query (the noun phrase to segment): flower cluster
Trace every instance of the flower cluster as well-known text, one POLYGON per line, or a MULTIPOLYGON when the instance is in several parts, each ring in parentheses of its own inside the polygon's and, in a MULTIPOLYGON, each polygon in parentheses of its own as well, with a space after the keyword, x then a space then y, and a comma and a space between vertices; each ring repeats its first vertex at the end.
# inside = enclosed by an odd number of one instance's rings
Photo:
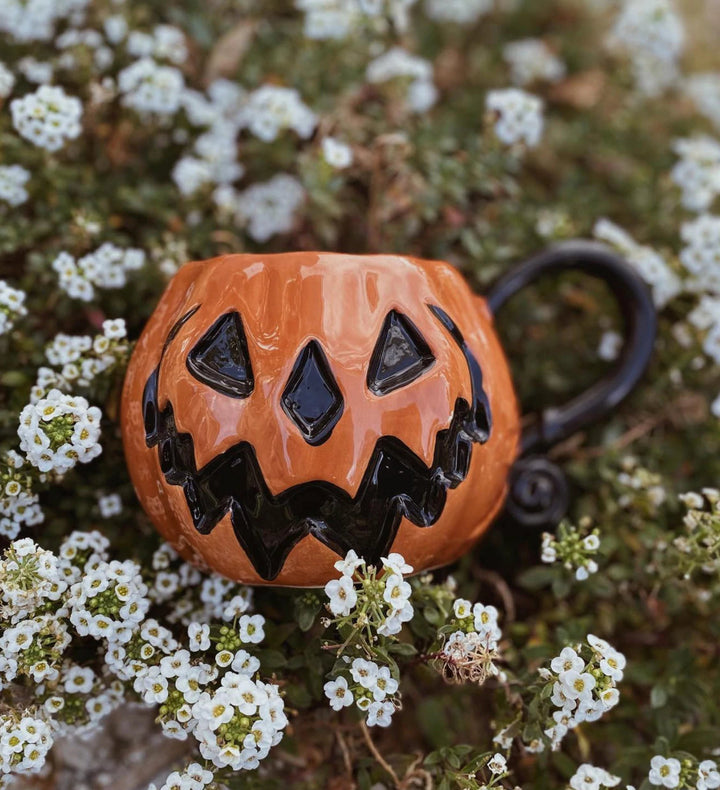
POLYGON ((26 295, 23 291, 11 287, 4 280, 0 280, 0 335, 8 333, 13 327, 15 322, 18 318, 26 315, 27 311, 24 305, 26 295))
POLYGON ((611 45, 620 49, 630 58, 639 91, 649 96, 656 96, 678 80, 678 62, 684 48, 685 34, 683 23, 674 6, 673 0, 624 0, 610 38, 611 45))
POLYGON ((619 489, 618 505, 623 508, 633 508, 644 511, 650 515, 655 515, 660 507, 666 502, 667 494, 661 476, 641 466, 635 456, 625 456, 620 463, 620 471, 615 478, 619 489))
POLYGON ((127 273, 142 268, 145 262, 145 253, 139 249, 123 249, 107 241, 94 251, 76 260, 72 255, 63 251, 53 260, 52 267, 58 274, 60 287, 70 296, 85 301, 90 301, 96 296, 95 288, 111 289, 123 287, 127 281, 127 273))
POLYGON ((188 628, 188 648, 180 647, 168 630, 148 620, 128 643, 111 643, 107 658, 112 671, 125 679, 132 679, 134 689, 147 704, 160 704, 160 722, 168 737, 184 739, 193 734, 203 758, 219 769, 253 770, 281 738, 287 722, 283 701, 277 686, 259 680, 260 661, 243 647, 257 643, 263 639, 263 617, 242 615, 237 630, 229 626, 220 627, 211 641, 209 625, 192 622, 188 628), (214 660, 212 664, 202 659, 214 647, 214 660))
POLYGON ((577 528, 565 520, 558 526, 556 536, 546 532, 542 534, 542 551, 541 558, 542 562, 550 564, 559 562, 568 570, 573 571, 576 579, 582 581, 598 571, 598 565, 594 558, 600 548, 599 530, 595 529, 589 531, 590 519, 581 519, 577 528))
POLYGON ((437 90, 433 81, 433 68, 430 62, 399 47, 395 47, 374 59, 366 68, 366 77, 369 82, 375 84, 388 82, 394 80, 404 80, 408 82, 407 97, 407 104, 413 112, 421 113, 427 111, 435 102, 437 98, 437 90))
POLYGON ((564 63, 551 51, 545 42, 539 39, 528 38, 508 43, 503 49, 503 56, 506 62, 510 65, 512 82, 516 85, 523 87, 538 81, 556 82, 563 78, 566 71, 564 63))
POLYGON ((403 574, 411 573, 413 569, 400 554, 394 553, 382 559, 383 569, 379 574, 351 549, 344 559, 335 563, 335 568, 341 572, 341 577, 326 583, 325 592, 329 599, 328 607, 331 613, 341 621, 346 620, 357 628, 366 628, 373 624, 377 627, 377 633, 383 636, 394 636, 400 632, 404 623, 412 619, 413 609, 410 599, 412 590, 410 584, 403 579, 403 574), (359 582, 361 586, 356 592, 355 581, 359 582))
MULTIPOLYGON (((126 48, 128 53, 136 58, 153 58, 157 60, 166 60, 180 67, 187 60, 188 52, 185 36, 182 30, 174 26, 166 24, 155 25, 151 34, 136 30, 131 31, 127 37, 126 48)), ((116 43, 124 37, 127 30, 127 24, 123 16, 110 17, 113 21, 112 39, 116 43), (123 26, 118 28, 117 24, 123 26)), ((108 21, 106 21, 106 34, 108 34, 108 21)))
POLYGON ((651 785, 664 788, 677 788, 681 790, 715 790, 720 787, 720 774, 717 763, 713 760, 709 759, 699 762, 692 758, 686 757, 681 760, 674 757, 665 757, 661 755, 655 755, 651 760, 648 780, 651 785))
POLYGON ((555 708, 552 714, 550 726, 543 731, 554 750, 558 749, 567 732, 585 721, 595 721, 619 702, 619 693, 616 684, 622 680, 626 657, 604 640, 589 633, 586 641, 573 647, 565 647, 558 656, 552 659, 549 670, 541 669, 540 674, 551 694, 550 701, 555 708))
POLYGON ((142 114, 161 116, 172 116, 180 109, 185 84, 182 72, 175 67, 161 65, 149 57, 142 57, 121 71, 118 76, 118 90, 123 96, 123 104, 142 114))
MULTIPOLYGON (((145 704, 159 706, 159 720, 167 737, 183 739, 193 736, 203 760, 216 769, 253 769, 281 739, 287 720, 278 687, 259 678, 260 662, 251 650, 264 639, 264 618, 246 613, 249 599, 224 579, 218 589, 236 594, 219 604, 228 626, 190 621, 181 640, 148 614, 159 571, 151 586, 145 583, 136 562, 112 560, 108 555, 108 540, 96 532, 74 532, 65 539, 56 555, 39 547, 29 538, 13 542, 0 561, 0 688, 25 680, 35 685, 41 719, 53 733, 77 733, 93 729, 132 689, 145 704), (76 663, 71 656, 76 639, 96 639, 105 660, 101 671, 76 663)), ((25 742, 13 740, 12 758, 3 754, 2 770, 25 774, 43 764, 47 749, 27 763, 21 762, 25 742)), ((166 546, 156 554, 156 566, 176 561, 173 552, 166 546)), ((202 773, 202 786, 211 782, 212 772, 192 764, 184 774, 202 773)), ((187 577, 189 595, 202 577, 187 577)), ((166 607, 171 596, 166 594, 161 600, 166 607)))
POLYGON ((489 91, 486 97, 485 104, 487 111, 494 119, 494 131, 499 140, 507 145, 524 144, 529 147, 535 147, 540 141, 544 125, 543 116, 543 104, 542 99, 517 88, 489 91))
POLYGON ((604 218, 597 221, 593 230, 594 236, 598 239, 606 242, 618 249, 651 287, 655 304, 659 307, 663 307, 682 291, 683 286, 682 281, 660 254, 650 247, 638 244, 630 235, 617 225, 604 218))
POLYGON ((77 138, 81 132, 82 104, 78 98, 69 96, 59 86, 41 85, 35 92, 13 100, 10 105, 14 127, 22 136, 37 146, 52 152, 60 150, 68 140, 77 138))
POLYGON ((700 135, 690 138, 682 138, 675 141, 673 148, 679 159, 671 171, 671 178, 682 190, 682 202, 684 207, 692 211, 703 211, 708 209, 720 192, 720 142, 706 135, 700 135))
POLYGON ((346 38, 361 25, 366 22, 382 22, 389 16, 397 30, 405 31, 408 23, 408 10, 417 0, 295 0, 296 7, 304 13, 304 33, 307 38, 319 40, 335 39, 339 40, 346 38))
POLYGON ((99 408, 90 406, 85 398, 63 394, 60 390, 51 389, 47 396, 25 406, 21 413, 18 431, 21 449, 26 455, 28 462, 43 472, 53 471, 59 474, 63 474, 79 463, 87 463, 99 455, 103 449, 99 443, 101 412, 99 408))
POLYGON ((698 110, 708 118, 720 130, 720 73, 714 72, 706 72, 693 74, 685 80, 685 91, 693 100, 698 110))
POLYGON ((335 624, 345 641, 338 651, 340 656, 331 679, 325 686, 325 693, 335 711, 354 703, 362 711, 367 713, 366 723, 370 726, 388 726, 394 711, 400 706, 397 665, 383 666, 372 659, 375 647, 381 639, 393 643, 407 621, 412 619, 414 610, 410 601, 412 586, 402 578, 413 570, 400 554, 392 553, 382 560, 383 567, 379 570, 358 557, 354 550, 350 550, 344 559, 334 564, 342 576, 325 584, 325 592, 329 599, 327 606, 334 619, 325 621, 326 625, 335 624), (359 653, 353 660, 347 653, 359 653))
POLYGON ((99 376, 108 374, 120 367, 127 359, 129 350, 124 319, 104 320, 102 327, 103 332, 94 337, 86 336, 72 336, 60 333, 46 346, 45 356, 52 367, 43 366, 39 368, 36 383, 31 392, 31 402, 36 402, 51 389, 58 389, 68 393, 76 386, 87 388, 99 376))
MULTIPOLYGON (((163 544, 152 556, 153 581, 148 592, 151 600, 156 603, 172 601, 173 609, 168 618, 170 623, 180 622, 187 626, 192 622, 208 622, 212 620, 221 620, 225 622, 233 622, 249 612, 252 606, 252 588, 240 586, 217 575, 205 576, 195 567, 181 560, 179 556, 169 544, 163 544)), ((251 621, 242 621, 248 624, 242 628, 249 633, 251 621)))
POLYGON ((11 206, 18 206, 25 202, 28 198, 28 193, 25 186, 30 178, 30 172, 19 165, 2 165, 0 168, 0 199, 6 202, 11 206))
POLYGON ((486 679, 500 674, 495 662, 500 656, 498 648, 502 634, 498 624, 498 611, 494 606, 477 603, 473 604, 468 600, 458 598, 453 603, 453 616, 446 625, 440 629, 439 634, 444 637, 444 642, 437 655, 441 673, 450 682, 471 682, 482 684, 486 679))
POLYGON ((50 728, 46 722, 29 713, 22 715, 15 715, 11 713, 2 713, 0 717, 0 782, 4 775, 15 773, 31 774, 39 772, 45 762, 46 757, 53 744, 53 739, 50 728))
POLYGON ((398 680, 392 677, 390 669, 386 666, 380 666, 375 662, 357 657, 340 673, 324 685, 324 692, 333 710, 338 711, 354 703, 358 709, 366 714, 366 725, 385 727, 390 725, 392 716, 400 703, 400 697, 398 693, 398 680))
POLYGON ((0 32, 4 32, 19 42, 47 41, 53 38, 56 24, 60 21, 72 16, 82 19, 84 10, 89 4, 90 0, 55 0, 51 3, 44 0, 4 0, 0 17, 0 32))
POLYGON ((442 22, 453 22, 459 24, 470 24, 476 21, 482 16, 489 13, 492 9, 494 4, 493 0, 425 0, 425 10, 430 18, 442 22))
POLYGON ((662 566, 678 577, 688 580, 699 574, 711 583, 708 589, 700 588, 701 596, 708 597, 720 594, 720 493, 717 489, 707 488, 700 493, 692 492, 682 495, 680 499, 688 509, 683 519, 684 533, 675 537, 669 547, 663 542, 657 547, 663 559, 662 566))
MULTIPOLYGON (((122 562, 114 560, 109 562, 99 561, 89 570, 86 563, 84 578, 71 585, 67 598, 70 614, 69 618, 79 635, 118 641, 122 643, 130 639, 133 631, 144 618, 150 605, 147 595, 147 587, 142 579, 139 566, 135 562, 128 560, 122 562)), ((66 554, 71 551, 82 550, 86 546, 67 543, 65 547, 66 554)))
POLYGON ((23 527, 37 525, 43 522, 44 515, 39 505, 38 496, 32 489, 33 478, 29 471, 29 466, 21 456, 14 451, 8 451, 0 462, 0 535, 14 541, 23 527))
POLYGON ((246 125, 250 132, 263 141, 268 142, 275 140, 280 132, 285 129, 291 129, 304 139, 311 137, 317 123, 317 117, 302 101, 298 90, 272 85, 264 85, 251 93, 243 109, 243 117, 246 125))
POLYGON ((220 212, 234 217, 236 221, 246 226, 250 237, 259 242, 266 242, 272 235, 289 232, 293 228, 296 212, 305 200, 306 194, 300 182, 293 177, 285 174, 279 174, 266 182, 253 184, 241 193, 229 186, 221 186, 214 192, 214 200, 220 212))

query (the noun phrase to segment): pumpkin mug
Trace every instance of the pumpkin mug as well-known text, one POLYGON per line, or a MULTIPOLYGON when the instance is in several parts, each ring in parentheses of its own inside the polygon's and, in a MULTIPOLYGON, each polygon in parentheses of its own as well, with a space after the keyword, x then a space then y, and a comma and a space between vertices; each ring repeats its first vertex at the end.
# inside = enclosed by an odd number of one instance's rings
POLYGON ((656 315, 646 285, 628 264, 600 245, 580 241, 561 244, 515 267, 481 299, 450 264, 391 255, 358 256, 333 253, 237 254, 184 265, 169 284, 133 351, 123 390, 122 431, 127 461, 138 498, 159 531, 186 559, 242 583, 317 587, 336 575, 334 563, 351 549, 373 564, 392 551, 400 552, 418 572, 450 563, 465 553, 488 527, 507 499, 508 512, 524 524, 544 525, 560 519, 566 500, 564 476, 556 467, 537 454, 611 410, 635 385, 649 361, 656 329, 656 315), (625 345, 613 371, 563 408, 545 410, 523 430, 507 362, 493 324, 493 315, 514 293, 543 274, 572 268, 606 281, 617 300, 625 325, 625 345))

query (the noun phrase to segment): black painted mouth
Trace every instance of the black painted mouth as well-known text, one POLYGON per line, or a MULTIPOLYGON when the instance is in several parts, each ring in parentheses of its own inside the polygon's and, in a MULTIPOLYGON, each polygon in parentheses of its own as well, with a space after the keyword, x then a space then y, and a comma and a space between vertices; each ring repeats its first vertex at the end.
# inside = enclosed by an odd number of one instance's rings
POLYGON ((429 468, 403 441, 393 436, 379 437, 355 497, 328 481, 313 481, 295 485, 275 495, 268 489, 253 446, 243 440, 197 470, 192 435, 178 432, 171 402, 160 411, 158 400, 158 379, 164 352, 181 327, 198 308, 186 313, 170 331, 159 363, 144 386, 143 405, 146 445, 157 446, 161 470, 168 484, 182 486, 195 529, 207 535, 229 511, 235 536, 261 578, 270 581, 279 574, 290 551, 308 533, 343 557, 351 548, 374 565, 389 552, 403 516, 420 528, 433 525, 443 512, 448 489, 456 488, 468 475, 474 443, 486 443, 491 433, 491 415, 488 399, 483 389, 481 369, 456 325, 438 306, 428 307, 457 342, 467 361, 472 383, 472 404, 460 396, 455 402, 451 424, 437 434, 433 462, 429 468))

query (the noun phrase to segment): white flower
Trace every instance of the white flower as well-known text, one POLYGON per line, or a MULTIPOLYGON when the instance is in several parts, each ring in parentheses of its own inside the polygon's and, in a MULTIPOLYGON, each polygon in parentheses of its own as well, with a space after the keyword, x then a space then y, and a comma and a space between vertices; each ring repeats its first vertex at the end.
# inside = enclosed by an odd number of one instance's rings
POLYGON ((261 642, 264 638, 264 626, 265 620, 263 616, 259 615, 250 615, 244 614, 239 618, 238 625, 238 630, 240 638, 243 643, 249 643, 256 644, 261 642))
POLYGON ((569 699, 585 701, 591 699, 593 690, 596 684, 595 678, 589 673, 572 669, 559 673, 559 681, 563 694, 569 699))
POLYGON ((360 658, 355 658, 352 663, 350 671, 354 681, 367 689, 372 691, 375 687, 375 683, 378 673, 378 665, 371 661, 360 658))
POLYGON ((613 361, 618 358, 623 342, 623 337, 618 332, 612 331, 607 331, 602 334, 597 353, 599 358, 605 361, 613 361))
POLYGON ((337 169, 344 169, 350 166, 353 161, 353 153, 351 148, 346 144, 332 137, 325 137, 322 142, 322 150, 324 159, 328 164, 337 169))
POLYGON ((95 676, 92 670, 88 668, 83 668, 75 666, 69 669, 63 676, 65 691, 70 694, 79 693, 86 694, 91 692, 95 681, 95 676))
POLYGON ((698 767, 698 777, 696 785, 696 790, 715 790, 720 787, 720 773, 718 770, 716 762, 708 759, 701 762, 698 767))
POLYGON ((616 682, 620 682, 623 678, 623 671, 626 665, 626 659, 623 654, 615 650, 611 650, 606 653, 599 663, 599 667, 602 672, 616 682))
POLYGON ((409 79, 407 102, 411 110, 418 113, 425 112, 436 102, 437 90, 433 82, 433 67, 431 62, 414 55, 399 47, 395 47, 376 58, 369 64, 366 70, 366 78, 371 83, 381 83, 401 78, 409 79))
POLYGON ((122 339, 126 337, 127 333, 125 319, 121 318, 116 319, 108 319, 102 322, 103 336, 111 340, 116 339, 122 339))
POLYGON ((453 604, 453 610, 456 617, 462 619, 472 616, 472 606, 471 602, 465 599, 456 599, 453 604))
POLYGON ((498 611, 494 606, 488 605, 486 606, 480 603, 475 603, 473 606, 474 628, 479 633, 486 629, 497 625, 498 615, 498 611))
POLYGON ((403 580, 402 576, 394 573, 384 578, 385 587, 383 594, 384 600, 395 610, 401 610, 412 594, 412 589, 409 583, 403 580))
POLYGON ((82 105, 79 99, 68 96, 59 86, 42 85, 35 92, 13 100, 10 106, 14 127, 23 137, 38 146, 54 152, 62 148, 66 141, 77 138, 81 132, 82 105))
POLYGON ((364 559, 358 557, 357 553, 352 549, 350 549, 343 560, 339 560, 334 563, 334 568, 346 576, 352 577, 358 567, 363 567, 365 563, 364 559))
POLYGON ((324 686, 324 691, 326 696, 329 700, 333 710, 338 711, 344 707, 351 705, 354 700, 353 694, 348 688, 347 679, 340 675, 336 680, 327 682, 324 686))
POLYGON ((600 790, 600 788, 608 788, 616 786, 620 782, 620 778, 611 774, 603 769, 585 763, 580 766, 569 782, 570 787, 574 790, 600 790))
POLYGON ((30 172, 20 165, 0 165, 0 200, 3 200, 12 206, 18 206, 28 200, 28 193, 25 186, 30 177, 30 172))
POLYGON ((260 668, 260 661, 245 650, 242 649, 237 651, 231 664, 231 669, 238 674, 243 674, 249 676, 253 676, 260 668))
POLYGON ((542 80, 550 82, 556 82, 565 76, 565 65, 548 47, 543 40, 528 38, 506 44, 503 50, 503 57, 511 68, 511 78, 514 84, 524 86, 542 80))
POLYGON ((674 758, 665 758, 659 755, 655 755, 651 761, 651 767, 648 778, 651 784, 668 788, 673 788, 678 787, 681 768, 681 762, 674 758))
POLYGON ((506 758, 501 753, 495 753, 488 763, 487 766, 489 770, 492 774, 499 775, 504 774, 507 770, 506 758))
POLYGON ((536 146, 540 141, 543 129, 543 103, 541 99, 517 88, 510 88, 501 90, 493 90, 487 93, 485 104, 488 111, 496 118, 494 127, 496 135, 501 142, 510 145, 517 143, 523 143, 530 147, 536 146))
POLYGON ((110 518, 122 512, 122 502, 119 494, 111 494, 99 497, 98 502, 100 513, 103 518, 110 518))
POLYGON ((211 644, 210 637, 210 626, 207 624, 203 624, 196 622, 191 622, 188 627, 189 647, 191 651, 201 651, 208 650, 211 644))
POLYGON ((389 667, 383 666, 378 669, 375 681, 375 686, 372 690, 375 701, 381 701, 387 696, 393 696, 398 689, 398 681, 392 678, 389 667))
POLYGON ((398 553, 390 553, 388 557, 381 558, 382 563, 384 568, 395 574, 404 575, 412 573, 413 567, 407 563, 402 555, 398 553))
POLYGON ((565 646, 558 657, 552 659, 551 664, 552 671, 558 674, 572 669, 579 672, 584 669, 585 663, 581 657, 577 654, 575 650, 565 646))
POLYGON ((12 72, 0 61, 0 99, 9 97, 15 83, 15 78, 12 72))
POLYGON ((395 709, 391 702, 384 701, 382 702, 373 702, 368 706, 366 722, 368 726, 373 726, 388 727, 391 723, 391 719, 395 709))
POLYGON ((325 585, 325 592, 329 599, 329 606, 332 613, 337 616, 346 616, 350 614, 357 602, 357 595, 355 591, 351 576, 344 575, 339 579, 332 580, 325 585))
POLYGON ((599 693, 599 698, 603 705, 605 710, 608 710, 616 705, 619 701, 619 691, 613 687, 609 687, 599 693))

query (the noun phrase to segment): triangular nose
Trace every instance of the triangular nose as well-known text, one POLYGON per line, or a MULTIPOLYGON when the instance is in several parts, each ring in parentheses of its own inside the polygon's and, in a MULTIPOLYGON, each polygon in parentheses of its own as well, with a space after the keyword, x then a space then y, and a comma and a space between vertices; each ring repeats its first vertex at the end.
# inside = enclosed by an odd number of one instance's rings
POLYGON ((281 407, 298 428, 307 443, 314 446, 322 444, 328 439, 343 412, 344 401, 327 359, 319 343, 314 339, 306 345, 299 355, 281 398, 281 407))

